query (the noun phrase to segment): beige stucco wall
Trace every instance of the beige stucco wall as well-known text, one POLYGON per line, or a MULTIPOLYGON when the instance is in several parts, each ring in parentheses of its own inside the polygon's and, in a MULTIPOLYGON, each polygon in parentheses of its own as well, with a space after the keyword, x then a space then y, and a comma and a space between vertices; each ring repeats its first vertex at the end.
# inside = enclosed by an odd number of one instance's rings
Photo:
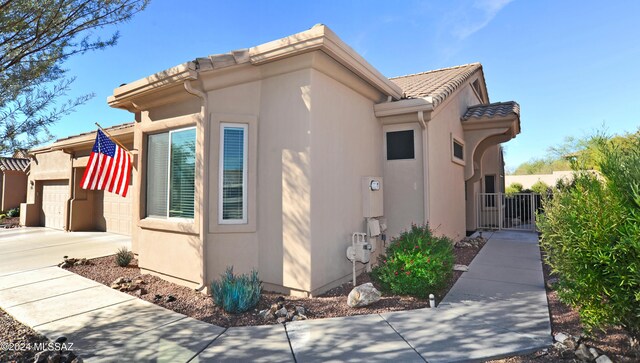
POLYGON ((384 135, 381 147, 382 151, 381 159, 384 164, 385 189, 384 194, 384 210, 388 228, 387 233, 390 239, 398 236, 401 232, 409 229, 412 223, 419 224, 425 223, 424 190, 424 152, 423 147, 424 131, 417 122, 400 124, 386 125, 383 128, 384 135), (413 130, 414 134, 414 159, 392 160, 387 160, 386 147, 386 132, 413 130))
MULTIPOLYGON (((467 82, 432 113, 428 126, 428 153, 429 157, 427 163, 429 169, 428 192, 429 200, 428 204, 429 214, 428 218, 431 228, 435 229, 436 233, 445 235, 455 240, 459 240, 466 235, 466 216, 462 214, 466 212, 464 166, 452 161, 452 151, 451 140, 452 136, 459 140, 464 141, 464 134, 460 120, 469 106, 477 105, 480 101, 469 85, 475 80, 475 76, 467 82)), ((465 159, 465 163, 471 161, 465 159)))
POLYGON ((351 276, 352 265, 345 257, 345 250, 351 243, 352 232, 365 232, 362 199, 362 176, 382 176, 382 128, 373 111, 373 101, 356 92, 352 89, 321 72, 314 70, 311 74, 311 127, 310 131, 311 151, 311 213, 310 217, 311 233, 311 291, 322 291, 351 276))
POLYGON ((4 171, 0 176, 0 180, 2 184, 0 187, 0 203, 0 211, 6 211, 20 206, 20 203, 24 203, 26 200, 27 186, 27 177, 24 172, 16 171, 4 171))
POLYGON ((530 189, 532 185, 539 181, 543 182, 550 186, 555 186, 558 180, 571 180, 573 173, 572 171, 555 171, 551 174, 522 175, 506 175, 505 180, 505 185, 508 186, 514 183, 518 183, 522 184, 524 189, 530 189))

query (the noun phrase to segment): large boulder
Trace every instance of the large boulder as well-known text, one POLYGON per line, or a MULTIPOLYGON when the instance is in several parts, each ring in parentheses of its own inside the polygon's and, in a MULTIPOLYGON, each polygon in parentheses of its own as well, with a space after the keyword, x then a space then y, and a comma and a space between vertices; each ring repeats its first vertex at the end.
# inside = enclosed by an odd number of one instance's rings
POLYGON ((348 296, 347 301, 348 306, 353 307, 361 307, 369 305, 379 300, 381 296, 381 292, 374 287, 372 283, 366 283, 361 285, 354 287, 348 296))

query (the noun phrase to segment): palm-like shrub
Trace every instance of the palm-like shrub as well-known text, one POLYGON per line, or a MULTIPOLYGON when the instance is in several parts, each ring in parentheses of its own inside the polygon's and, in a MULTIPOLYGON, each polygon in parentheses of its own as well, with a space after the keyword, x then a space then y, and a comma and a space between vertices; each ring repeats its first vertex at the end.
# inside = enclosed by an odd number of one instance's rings
POLYGON ((252 270, 250 274, 234 275, 232 266, 226 268, 226 270, 219 281, 213 281, 211 284, 212 297, 215 304, 221 307, 226 311, 232 313, 239 313, 247 311, 257 305, 259 301, 262 289, 262 283, 259 279, 257 270, 252 270))
POLYGON ((393 240, 386 251, 386 255, 379 257, 378 265, 372 270, 372 276, 379 284, 383 291, 390 293, 416 296, 423 298, 434 292, 441 290, 452 275, 454 262, 453 241, 443 236, 434 236, 428 225, 420 226, 412 225, 411 229, 402 233, 399 237, 393 240))

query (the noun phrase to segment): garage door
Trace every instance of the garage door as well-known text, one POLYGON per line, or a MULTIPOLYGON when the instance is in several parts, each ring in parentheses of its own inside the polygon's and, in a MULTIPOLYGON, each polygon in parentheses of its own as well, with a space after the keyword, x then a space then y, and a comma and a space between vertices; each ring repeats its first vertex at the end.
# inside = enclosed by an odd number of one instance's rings
POLYGON ((103 214, 105 222, 105 230, 108 232, 126 235, 131 235, 132 205, 131 200, 132 190, 130 186, 129 192, 126 197, 122 197, 119 195, 105 191, 103 198, 103 214))
POLYGON ((68 183, 65 179, 60 181, 51 181, 43 182, 42 189, 42 207, 41 224, 46 227, 58 229, 64 229, 65 221, 65 206, 69 198, 69 188, 68 183))

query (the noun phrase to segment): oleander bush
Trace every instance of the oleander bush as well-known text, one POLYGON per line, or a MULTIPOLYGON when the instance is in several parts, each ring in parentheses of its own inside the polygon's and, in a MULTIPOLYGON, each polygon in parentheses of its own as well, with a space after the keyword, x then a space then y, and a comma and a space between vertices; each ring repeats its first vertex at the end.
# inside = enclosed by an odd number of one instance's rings
POLYGON ((410 295, 423 298, 432 293, 436 293, 446 286, 446 282, 452 275, 454 262, 453 241, 447 237, 434 235, 427 225, 420 226, 412 225, 411 229, 402 233, 399 237, 393 240, 387 249, 385 255, 379 257, 378 265, 373 269, 372 274, 373 279, 378 282, 382 290, 388 293, 410 295))
POLYGON ((601 156, 597 166, 601 174, 576 171, 572 181, 557 185, 553 198, 544 200, 545 215, 540 215, 538 227, 542 233, 541 246, 546 252, 547 262, 559 277, 558 292, 561 299, 578 310, 583 323, 588 330, 614 325, 621 325, 637 337, 640 330, 640 136, 633 143, 623 148, 605 140, 600 143, 601 156))
POLYGON ((129 264, 133 259, 133 253, 123 246, 117 251, 115 256, 115 260, 118 266, 123 267, 125 267, 129 265, 129 264))
POLYGON ((10 218, 19 217, 20 215, 20 211, 19 207, 11 209, 7 212, 6 216, 10 218))
POLYGON ((262 285, 256 270, 252 270, 250 274, 233 275, 233 266, 229 266, 219 281, 213 281, 211 284, 212 297, 215 304, 221 307, 226 311, 232 313, 239 313, 247 311, 254 307, 258 304, 261 295, 262 285))

